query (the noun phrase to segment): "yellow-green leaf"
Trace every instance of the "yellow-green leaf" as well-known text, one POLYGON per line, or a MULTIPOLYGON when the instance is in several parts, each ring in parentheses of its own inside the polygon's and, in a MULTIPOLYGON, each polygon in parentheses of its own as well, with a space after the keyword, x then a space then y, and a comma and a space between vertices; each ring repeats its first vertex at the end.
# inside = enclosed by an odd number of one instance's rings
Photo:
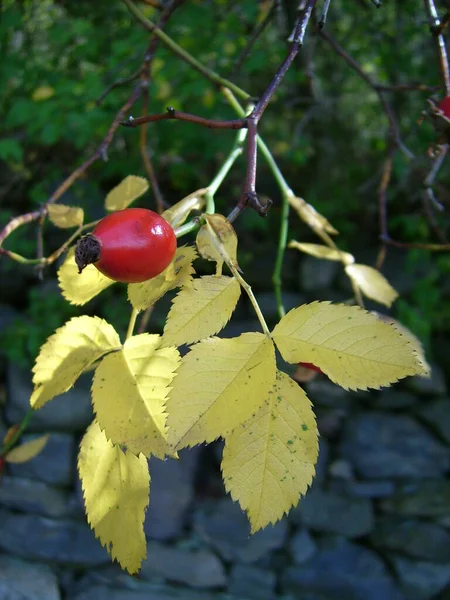
POLYGON ((162 459, 169 452, 166 440, 166 415, 164 409, 172 380, 180 361, 178 350, 174 348, 160 348, 161 339, 160 335, 141 334, 130 338, 126 341, 122 350, 106 356, 97 368, 94 377, 92 388, 93 405, 101 428, 113 443, 123 444, 134 454, 142 453, 147 456, 152 454, 162 459))
POLYGON ((128 298, 134 308, 141 311, 146 309, 151 306, 167 292, 172 289, 186 285, 190 283, 192 276, 195 272, 192 263, 197 256, 195 249, 191 246, 184 246, 177 249, 174 259, 166 269, 158 276, 142 283, 128 284, 128 298))
POLYGON ((406 337, 410 343, 423 367, 422 377, 430 377, 431 373, 431 367, 427 361, 422 344, 418 338, 406 327, 398 321, 387 315, 372 311, 373 314, 382 321, 391 325, 398 329, 400 333, 406 337))
POLYGON ((222 471, 226 489, 247 513, 250 521, 253 532, 279 520, 299 501, 301 495, 305 493, 314 476, 318 453, 318 432, 311 403, 300 386, 284 373, 277 371, 277 379, 262 408, 251 418, 226 437, 222 465, 222 471))
POLYGON ((55 95, 55 91, 53 87, 46 85, 42 85, 35 89, 32 94, 32 100, 35 102, 41 102, 49 99, 55 95))
POLYGON ((121 346, 119 336, 112 326, 105 321, 97 317, 81 316, 72 319, 50 336, 41 348, 33 369, 33 382, 35 387, 30 400, 31 406, 36 409, 41 407, 48 401, 71 388, 80 375, 93 363, 107 353, 121 346))
POLYGON ((22 463, 27 462, 39 454, 45 447, 50 436, 47 434, 24 443, 8 452, 5 458, 6 462, 13 463, 22 463))
POLYGON ((207 188, 202 188, 187 196, 177 203, 162 213, 162 217, 172 225, 173 229, 183 224, 191 212, 195 210, 202 210, 206 202, 204 196, 207 191, 207 188))
POLYGON ((223 262, 238 269, 237 256, 237 237, 234 229, 230 222, 222 215, 218 214, 206 214, 202 216, 206 219, 206 224, 201 227, 197 235, 196 243, 200 255, 205 259, 217 262, 217 273, 221 273, 223 262))
POLYGON ((372 267, 361 264, 349 264, 345 269, 348 276, 360 289, 365 296, 382 304, 389 308, 399 295, 396 291, 379 271, 372 267))
POLYGON ((78 227, 83 223, 84 217, 84 210, 80 207, 75 207, 59 204, 49 204, 47 208, 50 221, 56 226, 60 228, 67 228, 78 227))
POLYGON ((260 408, 275 380, 275 353, 271 340, 261 333, 247 333, 235 338, 229 339, 209 338, 193 346, 188 354, 184 356, 174 382, 174 387, 167 402, 168 422, 168 442, 177 450, 183 447, 211 441, 228 433, 246 420, 260 408))
POLYGON ((146 555, 146 540, 144 530, 145 512, 149 501, 150 479, 147 460, 142 454, 138 457, 128 451, 124 452, 109 441, 101 430, 95 420, 88 429, 81 443, 78 461, 78 468, 82 486, 88 522, 103 546, 107 548, 113 559, 117 560, 122 568, 132 574, 138 572, 146 555))
POLYGON ((189 344, 218 333, 228 322, 237 304, 241 292, 240 285, 234 277, 218 276, 203 276, 203 277, 193 280, 192 285, 182 289, 174 300, 165 325, 163 340, 164 345, 172 345, 179 346, 183 344, 189 344))
POLYGON ((373 315, 355 306, 333 305, 328 302, 313 302, 290 311, 275 327, 272 336, 284 359, 289 363, 309 362, 319 367, 334 382, 346 389, 358 389, 377 388, 389 385, 404 377, 424 373, 423 367, 408 339, 391 326, 382 322, 373 315))
POLYGON ((303 199, 292 195, 288 198, 288 202, 297 213, 301 220, 302 220, 317 233, 323 231, 329 234, 337 234, 338 232, 328 221, 324 216, 317 212, 313 206, 307 203, 303 199))
POLYGON ((92 264, 85 267, 81 274, 78 273, 78 268, 75 262, 75 249, 71 248, 68 252, 67 256, 64 262, 58 270, 58 279, 60 288, 64 298, 74 305, 83 305, 107 288, 116 282, 108 278, 98 271, 96 267, 92 264))
POLYGON ((144 178, 133 175, 129 175, 122 180, 120 184, 119 184, 109 192, 105 200, 105 208, 109 211, 115 211, 125 209, 136 199, 143 195, 148 190, 149 186, 148 181, 144 178))
POLYGON ((290 248, 294 248, 317 258, 342 262, 347 265, 354 262, 354 257, 350 253, 344 252, 334 248, 318 244, 306 243, 300 243, 296 241, 292 241, 288 244, 290 248))

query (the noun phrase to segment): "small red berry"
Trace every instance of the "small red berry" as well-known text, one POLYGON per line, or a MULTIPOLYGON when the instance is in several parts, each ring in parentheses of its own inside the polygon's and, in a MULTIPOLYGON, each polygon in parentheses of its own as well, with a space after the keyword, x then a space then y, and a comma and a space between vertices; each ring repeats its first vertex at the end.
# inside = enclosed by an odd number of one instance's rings
POLYGON ((438 107, 444 114, 444 116, 450 119, 450 96, 448 96, 444 98, 439 102, 438 107))
POLYGON ((150 210, 141 208, 129 208, 109 214, 99 222, 92 233, 79 240, 75 253, 75 259, 80 273, 89 264, 93 263, 98 270, 106 276, 116 281, 127 283, 135 283, 142 282, 155 277, 165 270, 174 257, 177 245, 176 237, 170 224, 158 214, 150 210))

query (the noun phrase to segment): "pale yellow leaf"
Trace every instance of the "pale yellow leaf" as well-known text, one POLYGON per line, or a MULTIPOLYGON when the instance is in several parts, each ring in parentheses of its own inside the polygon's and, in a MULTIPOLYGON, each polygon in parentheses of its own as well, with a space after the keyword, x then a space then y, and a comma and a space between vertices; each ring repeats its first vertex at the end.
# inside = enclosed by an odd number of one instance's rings
POLYGON ((205 259, 217 262, 218 273, 221 273, 223 262, 238 269, 237 256, 237 237, 234 228, 223 215, 217 214, 207 214, 203 215, 207 223, 201 227, 197 235, 196 243, 200 255, 205 259))
POLYGON ((397 299, 398 295, 396 291, 379 271, 372 267, 361 264, 353 264, 346 266, 345 270, 350 279, 357 285, 365 296, 388 307, 397 299))
POLYGON ((49 99, 55 95, 55 89, 50 86, 46 85, 42 85, 35 89, 32 94, 32 100, 35 102, 41 102, 49 99))
POLYGON ((337 234, 338 232, 328 221, 324 216, 317 212, 313 206, 307 203, 301 198, 293 196, 289 196, 288 201, 289 203, 303 221, 316 232, 323 231, 329 234, 337 234))
POLYGON ((235 338, 229 339, 209 338, 193 346, 188 354, 184 356, 174 382, 174 387, 167 402, 168 424, 169 429, 168 438, 169 444, 178 449, 204 442, 209 442, 228 433, 247 419, 260 408, 275 380, 275 353, 271 340, 261 333, 247 333, 235 338))
POLYGON ((142 283, 128 284, 128 298, 134 308, 141 311, 146 309, 151 306, 167 292, 175 288, 183 286, 190 283, 192 276, 195 272, 192 263, 197 256, 195 249, 191 246, 185 246, 177 248, 174 259, 166 269, 158 276, 142 283))
POLYGON ((426 358, 423 347, 419 339, 406 327, 398 321, 390 316, 378 313, 379 312, 372 311, 380 320, 393 326, 398 329, 400 333, 406 337, 415 351, 419 360, 423 367, 423 371, 422 376, 427 377, 431 377, 431 367, 426 358))
POLYGON ((305 493, 313 478, 318 455, 318 433, 315 418, 311 404, 302 388, 287 375, 278 370, 277 379, 262 408, 252 417, 226 437, 222 465, 222 471, 226 489, 248 515, 253 533, 282 518, 293 506, 297 505, 301 495, 305 493))
POLYGON ((80 275, 78 268, 75 262, 75 249, 71 248, 68 252, 67 256, 64 262, 58 270, 58 278, 59 284, 62 294, 67 301, 74 305, 82 305, 116 282, 101 274, 93 264, 86 266, 80 275))
POLYGON ((138 572, 146 555, 146 540, 144 530, 145 512, 149 501, 150 479, 147 460, 142 454, 138 457, 127 451, 123 451, 109 441, 101 430, 95 420, 88 429, 81 443, 78 459, 78 469, 81 480, 88 522, 103 546, 105 546, 113 559, 117 560, 121 567, 132 574, 138 572))
POLYGON ((423 373, 423 367, 408 339, 400 334, 397 329, 382 322, 373 315, 355 306, 333 305, 328 302, 313 302, 290 311, 274 328, 272 336, 284 359, 291 363, 305 362, 312 363, 318 367, 333 381, 345 389, 358 389, 377 388, 389 385, 404 377, 423 373))
POLYGON ((192 285, 181 290, 174 300, 165 325, 163 340, 164 345, 172 345, 179 346, 183 344, 189 344, 218 333, 228 322, 238 302, 241 291, 240 284, 234 277, 219 276, 212 276, 206 276, 193 280, 192 285))
POLYGON ((288 246, 299 250, 317 258, 342 262, 347 265, 354 262, 354 257, 349 253, 341 251, 337 249, 322 245, 309 243, 302 243, 295 241, 291 241, 288 246))
POLYGON ((36 409, 41 407, 48 401, 71 388, 80 375, 93 363, 107 353, 121 346, 119 336, 112 326, 105 321, 97 317, 82 316, 73 318, 48 338, 41 348, 33 369, 33 382, 35 387, 30 400, 31 406, 36 409))
POLYGON ((83 223, 84 217, 84 210, 80 207, 75 207, 59 204, 49 204, 47 208, 50 221, 56 226, 60 228, 67 228, 78 227, 83 223))
POLYGON ((5 458, 6 462, 13 463, 22 463, 27 462, 39 454, 45 447, 50 436, 47 434, 24 443, 8 452, 5 458))
POLYGON ((126 208, 136 199, 143 195, 148 190, 149 186, 148 181, 144 178, 133 175, 129 175, 122 180, 119 184, 108 193, 105 200, 105 208, 109 211, 118 211, 126 208))
POLYGON ((183 224, 191 212, 195 210, 202 210, 205 204, 205 200, 204 196, 207 191, 207 188, 202 188, 197 190, 184 198, 180 201, 162 213, 162 217, 171 224, 174 229, 183 224))
POLYGON ((92 398, 97 420, 108 438, 117 444, 123 444, 134 454, 142 453, 147 456, 151 454, 161 458, 170 453, 166 440, 166 424, 165 404, 175 372, 180 362, 179 354, 177 348, 160 348, 161 339, 159 335, 142 334, 131 337, 126 341, 122 350, 106 356, 97 368, 94 377, 92 388, 92 398))

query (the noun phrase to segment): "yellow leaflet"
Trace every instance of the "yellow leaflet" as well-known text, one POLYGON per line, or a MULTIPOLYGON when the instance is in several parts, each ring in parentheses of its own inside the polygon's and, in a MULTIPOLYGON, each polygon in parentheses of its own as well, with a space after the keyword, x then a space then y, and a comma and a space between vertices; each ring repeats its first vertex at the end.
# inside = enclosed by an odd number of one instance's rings
POLYGON ((109 192, 105 200, 105 208, 109 211, 115 211, 125 209, 136 199, 144 194, 148 190, 149 186, 148 181, 144 178, 132 175, 130 175, 125 178, 114 188, 109 192))
POLYGON ((49 99, 55 95, 55 91, 52 87, 47 85, 43 85, 35 89, 32 94, 32 100, 35 102, 41 102, 49 99))
POLYGON ((201 210, 205 204, 204 194, 207 192, 207 188, 202 188, 187 196, 177 203, 162 213, 162 217, 172 225, 173 229, 183 224, 189 215, 194 210, 201 210))
POLYGON ((277 325, 273 331, 272 336, 284 359, 289 363, 310 362, 319 367, 334 382, 346 389, 358 389, 377 388, 389 385, 404 377, 424 373, 423 367, 408 339, 400 334, 395 328, 380 321, 373 315, 355 306, 333 305, 328 302, 313 302, 290 311, 277 325))
POLYGON ((30 400, 31 406, 36 409, 41 407, 48 401, 71 388, 82 373, 93 363, 107 353, 121 346, 119 336, 112 326, 105 321, 97 317, 81 316, 72 319, 50 336, 41 348, 33 369, 33 382, 35 387, 30 400))
POLYGON ((316 232, 321 231, 331 234, 337 234, 338 232, 328 221, 324 216, 317 212, 313 206, 307 203, 302 199, 291 195, 288 199, 289 203, 303 221, 316 232))
POLYGON ((253 533, 269 524, 277 521, 294 506, 298 503, 301 495, 305 493, 314 476, 318 453, 318 433, 315 419, 311 404, 302 388, 284 373, 277 371, 277 379, 262 408, 252 417, 234 431, 227 437, 223 454, 222 469, 226 489, 247 513, 250 521, 253 533))
POLYGON ((234 228, 223 215, 217 214, 207 215, 203 215, 207 223, 201 227, 197 235, 196 243, 200 255, 205 259, 217 262, 217 273, 221 273, 223 262, 231 264, 238 269, 237 256, 237 237, 234 228))
POLYGON ((197 258, 197 254, 193 246, 184 246, 177 249, 174 259, 168 267, 158 276, 142 283, 128 284, 128 298, 133 307, 141 311, 146 309, 151 306, 158 300, 168 291, 187 284, 191 281, 192 276, 195 272, 191 262, 197 258))
POLYGON ((160 335, 141 334, 128 339, 121 351, 110 354, 104 358, 96 370, 92 387, 92 398, 97 420, 107 437, 117 444, 123 444, 134 454, 142 453, 147 456, 152 454, 162 459, 169 452, 166 441, 166 416, 164 408, 167 397, 171 389, 170 385, 180 361, 178 350, 174 348, 160 348, 161 339, 160 335))
POLYGON ((150 480, 147 461, 143 455, 136 457, 130 451, 123 452, 119 447, 112 444, 100 429, 99 425, 94 421, 88 429, 81 443, 78 461, 78 469, 82 485, 88 522, 103 546, 106 546, 113 559, 117 560, 121 566, 132 574, 138 572, 146 555, 146 541, 143 524, 146 510, 149 500, 150 480))
POLYGON ((382 304, 389 308, 399 295, 396 291, 379 271, 372 267, 361 264, 352 264, 345 267, 345 270, 350 279, 357 285, 365 296, 382 304))
POLYGON ((209 338, 195 345, 183 359, 174 382, 174 387, 166 404, 168 415, 168 441, 176 450, 204 442, 209 442, 228 433, 247 419, 260 408, 275 380, 275 356, 273 344, 267 337, 260 333, 246 333, 236 338, 230 339, 209 338))
POLYGON ((349 253, 322 245, 309 243, 300 243, 296 241, 291 241, 288 246, 299 250, 315 257, 323 259, 342 262, 347 265, 354 262, 354 257, 349 253))
POLYGON ((48 435, 44 435, 16 447, 9 451, 5 458, 6 462, 13 463, 22 463, 27 462, 39 454, 45 447, 50 436, 48 435))
POLYGON ((58 271, 58 275, 59 285, 64 298, 74 305, 83 305, 115 282, 99 272, 93 264, 89 265, 79 275, 77 266, 74 259, 75 249, 71 248, 68 252, 66 259, 58 271))
POLYGON ((204 338, 214 335, 222 329, 230 319, 238 301, 241 293, 240 285, 234 277, 219 276, 212 276, 206 276, 193 280, 192 286, 182 289, 174 300, 165 325, 163 340, 164 345, 172 345, 179 346, 183 344, 190 344, 204 338))
POLYGON ((384 322, 396 328, 401 334, 407 338, 417 355, 418 359, 422 365, 423 369, 422 375, 429 378, 431 374, 431 368, 426 359, 422 345, 420 341, 411 331, 398 321, 389 316, 372 311, 375 316, 384 322))
POLYGON ((66 228, 77 227, 83 224, 84 216, 84 210, 80 207, 74 207, 58 204, 49 204, 47 207, 49 217, 51 222, 56 226, 60 228, 66 228))

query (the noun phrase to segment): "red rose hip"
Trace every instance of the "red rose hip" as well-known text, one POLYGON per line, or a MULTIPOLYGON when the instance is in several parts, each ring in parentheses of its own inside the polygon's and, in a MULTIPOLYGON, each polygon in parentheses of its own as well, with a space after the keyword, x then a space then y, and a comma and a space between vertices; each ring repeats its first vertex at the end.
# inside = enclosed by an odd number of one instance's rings
POLYGON ((108 215, 99 222, 92 233, 79 240, 75 253, 75 259, 80 273, 89 264, 93 264, 104 275, 116 281, 127 283, 136 283, 145 281, 155 277, 165 270, 174 257, 177 245, 176 236, 170 224, 158 214, 150 210, 141 208, 128 208, 108 215))
POLYGON ((448 97, 445 97, 439 102, 438 107, 444 114, 444 116, 450 119, 450 96, 446 96, 448 97))

